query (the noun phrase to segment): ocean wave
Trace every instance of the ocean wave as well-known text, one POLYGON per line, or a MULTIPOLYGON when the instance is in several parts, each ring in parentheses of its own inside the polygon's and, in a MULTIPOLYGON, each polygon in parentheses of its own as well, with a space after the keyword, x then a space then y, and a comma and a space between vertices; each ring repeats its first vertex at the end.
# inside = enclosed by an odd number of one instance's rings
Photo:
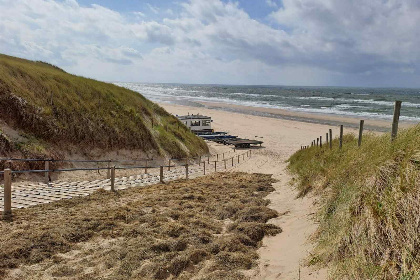
POLYGON ((363 109, 366 107, 357 105, 343 104, 338 104, 340 105, 335 105, 335 107, 339 108, 348 109, 352 109, 359 108, 363 109))
MULTIPOLYGON (((199 90, 191 88, 183 88, 179 86, 164 86, 156 84, 120 83, 115 84, 138 92, 155 102, 168 101, 175 98, 182 101, 188 101, 219 102, 229 104, 264 108, 283 109, 293 111, 313 113, 329 114, 368 118, 391 119, 393 115, 376 112, 367 112, 362 110, 370 108, 362 105, 365 104, 387 107, 394 107, 394 102, 384 100, 366 99, 337 98, 318 96, 285 96, 269 94, 264 94, 240 92, 222 92, 199 90), (329 104, 325 104, 320 108, 315 108, 310 104, 301 104, 291 105, 288 99, 301 100, 309 100, 341 102, 343 104, 331 104, 333 106, 324 106, 329 104), (243 97, 254 97, 246 100, 240 98, 243 97), (274 100, 263 100, 271 97, 274 100)), ((401 120, 414 121, 420 121, 420 116, 401 116, 401 120)), ((411 108, 420 108, 420 103, 403 102, 403 106, 411 108)), ((354 94, 358 96, 363 94, 354 94)))
MULTIPOLYGON (((309 99, 313 100, 328 101, 345 102, 348 103, 359 103, 366 104, 379 105, 393 107, 395 102, 391 101, 387 101, 370 99, 361 99, 341 98, 322 97, 320 96, 310 96, 308 97, 296 97, 293 99, 305 100, 309 99)), ((420 104, 416 103, 407 102, 403 102, 404 106, 414 108, 420 108, 420 104)))

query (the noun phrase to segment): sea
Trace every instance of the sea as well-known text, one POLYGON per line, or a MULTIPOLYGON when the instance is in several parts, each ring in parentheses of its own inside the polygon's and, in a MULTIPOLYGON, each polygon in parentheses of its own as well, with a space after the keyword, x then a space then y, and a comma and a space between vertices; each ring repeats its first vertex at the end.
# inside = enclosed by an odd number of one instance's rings
POLYGON ((402 104, 400 120, 416 123, 420 122, 420 89, 410 88, 374 88, 352 87, 317 87, 311 86, 307 87, 295 86, 271 86, 211 85, 171 84, 129 83, 117 82, 115 84, 140 93, 150 100, 160 103, 169 103, 200 107, 204 106, 205 102, 220 102, 228 104, 241 105, 253 107, 274 108, 299 112, 304 112, 318 114, 337 115, 371 119, 391 120, 393 115, 393 109, 395 100, 401 100, 402 104))

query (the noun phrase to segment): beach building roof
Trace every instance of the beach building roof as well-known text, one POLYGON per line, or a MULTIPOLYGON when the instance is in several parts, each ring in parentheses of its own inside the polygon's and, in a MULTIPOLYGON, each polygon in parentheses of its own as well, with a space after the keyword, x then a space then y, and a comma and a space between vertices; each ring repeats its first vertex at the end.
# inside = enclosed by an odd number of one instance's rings
POLYGON ((178 116, 177 115, 178 119, 182 120, 195 119, 211 119, 211 117, 198 114, 195 115, 193 114, 190 115, 178 116))

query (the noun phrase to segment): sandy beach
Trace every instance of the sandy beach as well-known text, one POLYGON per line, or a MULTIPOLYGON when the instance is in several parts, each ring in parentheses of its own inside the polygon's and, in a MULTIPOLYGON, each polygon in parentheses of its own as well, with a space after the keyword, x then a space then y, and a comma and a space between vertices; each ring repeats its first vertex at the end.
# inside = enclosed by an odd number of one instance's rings
MULTIPOLYGON (((316 231, 317 225, 314 215, 317 205, 315 198, 310 195, 303 198, 296 199, 297 191, 289 184, 290 176, 286 169, 287 163, 285 162, 300 146, 309 144, 311 140, 325 134, 329 128, 333 128, 333 136, 337 135, 338 127, 326 125, 281 119, 203 108, 191 107, 176 105, 161 104, 168 112, 179 115, 197 113, 211 116, 213 120, 212 127, 216 130, 222 130, 241 137, 265 141, 262 148, 254 150, 252 159, 235 168, 236 171, 268 173, 273 175, 278 182, 273 185, 277 190, 267 197, 271 202, 270 207, 280 213, 279 217, 270 221, 283 229, 282 233, 272 237, 266 237, 263 241, 263 245, 259 250, 260 259, 259 266, 253 273, 253 279, 327 279, 327 272, 326 268, 319 270, 305 266, 305 262, 313 246, 310 240, 311 235, 316 231)), ((219 144, 210 143, 212 153, 223 152, 233 148, 219 144)), ((352 128, 346 128, 345 132, 357 132, 352 128)))
MULTIPOLYGON (((362 117, 358 118, 349 116, 328 114, 300 112, 275 108, 256 107, 223 103, 221 102, 205 102, 201 101, 197 102, 205 108, 220 110, 254 115, 281 119, 286 120, 290 120, 307 123, 315 123, 333 126, 344 125, 345 127, 357 129, 361 118, 365 120, 365 129, 374 131, 385 132, 390 131, 391 125, 391 120, 366 118, 362 117)), ((416 124, 416 122, 403 120, 400 120, 399 125, 400 128, 407 128, 416 124)))

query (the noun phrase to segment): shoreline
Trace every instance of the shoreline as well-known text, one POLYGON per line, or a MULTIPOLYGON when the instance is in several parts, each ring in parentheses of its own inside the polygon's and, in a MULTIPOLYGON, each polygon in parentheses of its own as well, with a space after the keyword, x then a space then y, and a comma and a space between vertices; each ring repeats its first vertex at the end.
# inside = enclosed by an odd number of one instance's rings
MULTIPOLYGON (((171 101, 157 103, 163 107, 168 106, 182 106, 191 108, 216 110, 258 116, 307 123, 312 123, 316 124, 337 126, 342 125, 349 128, 358 129, 360 120, 363 119, 350 116, 315 113, 299 112, 289 110, 273 108, 256 107, 230 104, 219 102, 211 102, 197 101, 185 103, 171 101), (198 103, 201 106, 197 106, 198 103)), ((365 118, 364 128, 367 130, 379 132, 391 132, 392 120, 365 118)), ((399 128, 408 128, 416 125, 419 123, 403 120, 399 120, 399 128)), ((191 113, 195 113, 193 110, 191 113)))

